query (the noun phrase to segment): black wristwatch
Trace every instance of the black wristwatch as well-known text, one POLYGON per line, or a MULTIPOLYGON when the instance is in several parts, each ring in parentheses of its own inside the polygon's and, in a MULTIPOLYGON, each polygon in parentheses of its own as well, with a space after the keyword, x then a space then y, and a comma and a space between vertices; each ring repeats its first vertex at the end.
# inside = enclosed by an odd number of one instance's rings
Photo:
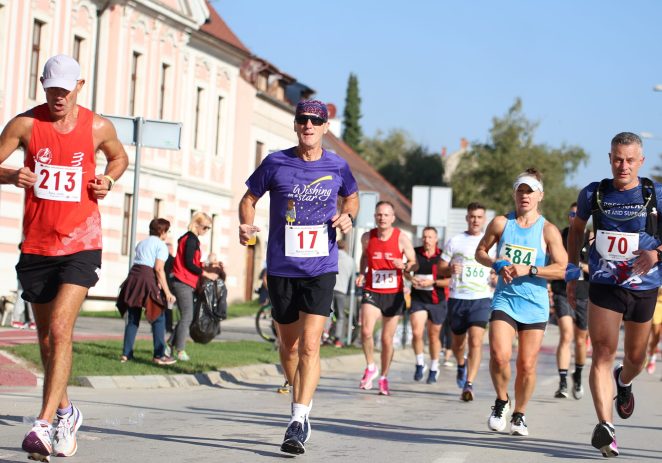
POLYGON ((530 268, 529 272, 529 276, 532 277, 537 276, 538 274, 538 267, 532 265, 530 268))
POLYGON ((658 263, 662 262, 662 250, 656 248, 657 256, 657 261, 658 263))

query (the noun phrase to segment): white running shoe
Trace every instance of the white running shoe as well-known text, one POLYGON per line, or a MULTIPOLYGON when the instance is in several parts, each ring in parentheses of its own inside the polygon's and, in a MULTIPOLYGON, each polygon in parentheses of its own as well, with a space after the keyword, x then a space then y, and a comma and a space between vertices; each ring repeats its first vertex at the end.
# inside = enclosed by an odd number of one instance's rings
POLYGON ((72 404, 72 413, 66 416, 57 416, 58 421, 55 430, 53 441, 53 453, 59 457, 66 457, 73 456, 77 450, 77 440, 76 436, 83 420, 82 414, 78 408, 72 404))
POLYGON ((528 436, 528 429, 525 421, 525 417, 523 413, 515 412, 512 416, 511 421, 511 425, 510 434, 518 436, 528 436))
POLYGON ((488 419, 488 429, 495 431, 502 431, 506 428, 507 422, 507 416, 509 412, 510 408, 510 399, 503 401, 496 399, 495 404, 492 408, 492 412, 488 419))
POLYGON ((32 428, 26 434, 22 443, 22 449, 28 453, 28 459, 43 462, 49 462, 52 451, 52 435, 53 429, 51 425, 43 422, 35 421, 32 428))

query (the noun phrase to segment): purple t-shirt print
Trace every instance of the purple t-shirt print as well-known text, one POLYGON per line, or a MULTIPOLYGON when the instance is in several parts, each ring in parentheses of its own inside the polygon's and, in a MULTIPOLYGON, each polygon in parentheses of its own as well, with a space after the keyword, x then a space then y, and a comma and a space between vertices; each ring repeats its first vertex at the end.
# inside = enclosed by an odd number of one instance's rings
MULTIPOLYGON (((267 272, 271 275, 287 277, 311 277, 338 271, 338 254, 335 228, 331 227, 331 219, 337 212, 338 196, 346 197, 358 191, 358 187, 346 161, 337 154, 324 150, 320 160, 307 162, 297 156, 294 147, 286 150, 272 153, 267 156, 246 182, 248 189, 257 197, 263 196, 266 192, 270 192, 270 206, 269 239, 267 253, 267 272), (328 251, 328 255, 313 256, 309 255, 299 256, 286 255, 286 226, 295 227, 315 226, 326 225, 328 251)), ((311 237, 305 235, 305 247, 318 250, 323 243, 311 241, 311 237)))

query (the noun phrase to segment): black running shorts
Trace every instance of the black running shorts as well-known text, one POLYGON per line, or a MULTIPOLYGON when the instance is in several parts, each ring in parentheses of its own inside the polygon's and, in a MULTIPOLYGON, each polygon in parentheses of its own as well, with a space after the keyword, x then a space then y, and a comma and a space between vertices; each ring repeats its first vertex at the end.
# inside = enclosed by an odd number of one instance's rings
POLYGON ((94 286, 98 280, 98 273, 101 267, 101 250, 88 250, 64 256, 46 256, 22 253, 16 266, 17 275, 23 289, 22 298, 28 302, 44 304, 52 301, 56 296, 61 284, 71 284, 89 288, 94 286))
POLYGON ((631 321, 639 323, 645 323, 652 319, 657 299, 658 289, 654 288, 649 290, 636 291, 628 289, 615 285, 608 285, 591 283, 589 289, 589 299, 594 305, 623 314, 623 321, 631 321))
POLYGON ((272 307, 272 316, 275 321, 281 324, 288 324, 296 322, 299 318, 299 311, 315 315, 330 316, 333 299, 333 291, 336 281, 336 273, 327 273, 313 277, 298 278, 267 275, 267 285, 272 307))
POLYGON ((499 320, 504 321, 513 327, 517 332, 521 331, 530 330, 540 330, 545 331, 547 322, 532 323, 528 324, 519 322, 514 319, 509 315, 502 310, 494 309, 491 314, 490 323, 499 320))
POLYGON ((445 322, 447 314, 448 308, 446 301, 442 301, 437 304, 427 303, 413 299, 412 298, 410 313, 414 313, 420 311, 426 311, 428 315, 428 319, 435 325, 441 325, 445 322))
POLYGON ((588 299, 577 299, 576 302, 577 307, 574 310, 570 305, 566 296, 553 294, 554 306, 557 318, 560 318, 564 316, 570 316, 572 317, 577 328, 581 330, 587 330, 587 326, 588 320, 587 313, 588 299))
POLYGON ((361 302, 362 305, 365 304, 371 305, 381 310, 383 317, 390 317, 402 315, 405 305, 404 296, 402 292, 394 293, 379 293, 367 290, 364 290, 361 302))

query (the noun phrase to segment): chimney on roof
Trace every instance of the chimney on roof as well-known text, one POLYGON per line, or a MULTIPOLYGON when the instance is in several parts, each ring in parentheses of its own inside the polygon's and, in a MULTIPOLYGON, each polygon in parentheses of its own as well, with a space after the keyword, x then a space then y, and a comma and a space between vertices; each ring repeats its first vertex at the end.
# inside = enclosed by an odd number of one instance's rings
POLYGON ((468 140, 464 137, 462 137, 460 141, 460 146, 461 150, 465 150, 468 148, 469 144, 468 140))
POLYGON ((441 149, 441 157, 444 158, 447 156, 447 147, 443 146, 441 149))

